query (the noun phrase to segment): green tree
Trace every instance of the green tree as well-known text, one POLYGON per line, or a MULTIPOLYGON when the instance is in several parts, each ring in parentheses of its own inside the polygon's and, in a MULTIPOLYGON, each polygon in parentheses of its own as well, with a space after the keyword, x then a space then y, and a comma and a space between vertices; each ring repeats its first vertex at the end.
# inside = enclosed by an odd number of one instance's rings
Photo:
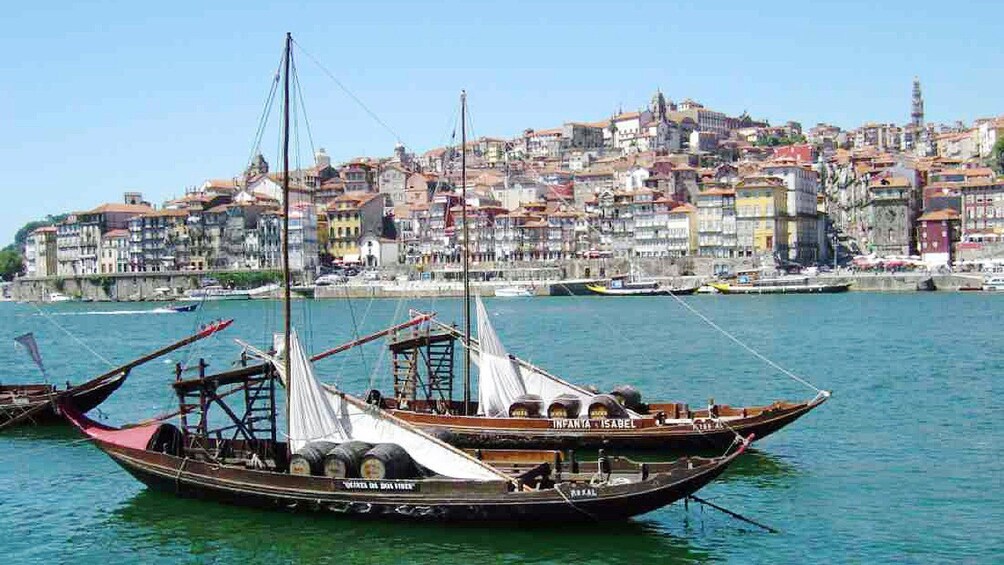
POLYGON ((990 166, 999 174, 1004 174, 1004 136, 996 141, 992 149, 990 157, 990 166))
POLYGON ((0 252, 0 277, 5 281, 9 281, 13 279, 15 275, 21 273, 24 267, 23 259, 18 252, 10 249, 6 249, 0 252))
POLYGON ((27 223, 16 232, 13 243, 4 248, 10 250, 16 250, 20 251, 24 248, 28 236, 31 232, 40 227, 54 225, 66 218, 67 214, 60 214, 56 215, 49 215, 45 218, 40 220, 35 220, 27 223))

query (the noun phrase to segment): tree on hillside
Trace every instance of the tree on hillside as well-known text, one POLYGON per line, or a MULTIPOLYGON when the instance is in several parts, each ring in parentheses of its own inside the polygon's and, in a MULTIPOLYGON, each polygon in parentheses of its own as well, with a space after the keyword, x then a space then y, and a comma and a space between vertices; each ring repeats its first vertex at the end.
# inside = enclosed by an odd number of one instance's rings
POLYGON ((65 219, 68 214, 59 214, 57 215, 49 215, 44 219, 40 220, 36 220, 29 222, 23 226, 16 232, 13 243, 3 249, 19 251, 24 248, 28 236, 31 232, 40 227, 55 225, 65 219))
POLYGON ((1004 136, 996 141, 992 149, 990 157, 990 166, 999 174, 1004 174, 1004 136))
POLYGON ((17 251, 7 249, 0 252, 0 278, 5 281, 9 281, 13 279, 15 275, 21 273, 24 267, 23 259, 17 251))

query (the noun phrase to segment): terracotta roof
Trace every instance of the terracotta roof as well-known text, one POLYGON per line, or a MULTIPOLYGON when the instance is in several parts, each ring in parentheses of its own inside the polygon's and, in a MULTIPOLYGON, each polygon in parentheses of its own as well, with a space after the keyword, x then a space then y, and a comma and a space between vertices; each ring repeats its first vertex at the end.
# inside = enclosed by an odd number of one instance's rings
POLYGON ((119 213, 137 213, 137 214, 149 212, 153 209, 145 205, 138 205, 122 203, 107 203, 101 205, 94 209, 81 214, 119 213))
POLYGON ((735 190, 726 188, 709 188, 699 193, 698 196, 707 195, 719 195, 724 196, 728 195, 730 196, 735 194, 735 190))
POLYGON ((114 229, 106 232, 103 236, 103 238, 107 239, 124 238, 129 237, 129 231, 125 229, 114 229))
POLYGON ((901 177, 888 177, 874 180, 869 183, 869 189, 894 188, 909 188, 912 186, 908 179, 901 177))
POLYGON ((378 193, 351 192, 339 196, 333 199, 331 203, 348 202, 354 202, 359 204, 363 204, 382 195, 378 193))
POLYGON ((670 213, 690 213, 696 211, 696 207, 691 204, 687 203, 683 203, 673 208, 670 213))
POLYGON ((943 209, 926 213, 917 219, 919 221, 948 221, 960 219, 960 213, 952 208, 943 209))
POLYGON ((636 119, 640 117, 640 112, 624 112, 613 117, 613 121, 621 121, 633 119, 636 119))
POLYGON ((187 217, 190 213, 186 210, 176 209, 163 209, 155 211, 148 211, 149 212, 139 215, 143 217, 187 217))
POLYGON ((536 130, 529 134, 531 136, 554 135, 560 135, 563 133, 562 128, 548 128, 550 129, 536 130))

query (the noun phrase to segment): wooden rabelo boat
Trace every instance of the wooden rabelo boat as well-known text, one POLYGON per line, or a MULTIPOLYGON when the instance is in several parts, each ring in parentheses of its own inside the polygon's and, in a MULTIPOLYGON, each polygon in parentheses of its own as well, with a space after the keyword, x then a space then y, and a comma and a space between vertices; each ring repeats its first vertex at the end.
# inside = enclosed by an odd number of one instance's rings
POLYGON ((74 405, 84 412, 90 411, 99 405, 110 395, 121 386, 125 379, 125 374, 119 374, 94 384, 87 384, 75 387, 68 385, 61 389, 55 385, 43 383, 37 384, 0 385, 0 429, 23 424, 47 424, 61 422, 62 418, 55 406, 53 400, 60 397, 69 397, 74 405))
MULTIPOLYGON (((786 426, 825 402, 831 394, 823 390, 811 399, 797 402, 777 401, 769 405, 737 407, 713 403, 693 410, 687 404, 667 402, 643 403, 639 392, 629 386, 616 387, 605 395, 571 383, 513 355, 506 353, 479 298, 477 309, 478 339, 466 338, 461 330, 434 320, 433 315, 414 312, 411 321, 367 337, 355 343, 365 343, 377 335, 393 334, 390 344, 394 377, 393 396, 373 390, 368 393, 367 400, 461 448, 541 448, 545 449, 610 448, 634 450, 697 451, 726 449, 737 435, 762 438, 786 426), (469 384, 455 385, 453 366, 458 342, 479 368, 477 398, 466 401, 453 399, 454 390, 460 386, 470 392, 469 384)), ((314 357, 320 359, 330 354, 326 351, 314 357)), ((347 345, 331 351, 343 351, 347 345)))
MULTIPOLYGON (((637 463, 600 455, 594 463, 564 458, 559 452, 528 450, 464 452, 431 436, 376 405, 364 402, 316 379, 312 365, 291 328, 288 237, 283 237, 283 332, 275 344, 276 356, 245 345, 245 352, 267 362, 217 374, 173 382, 179 401, 180 427, 159 420, 118 430, 89 419, 67 403, 60 405, 72 423, 123 468, 151 488, 185 496, 260 507, 415 520, 449 520, 489 522, 616 520, 647 512, 690 495, 723 472, 747 446, 749 440, 736 436, 729 452, 716 458, 689 457, 668 463, 637 463), (287 442, 279 440, 276 393, 277 381, 286 387, 287 442)), ((288 235, 289 176, 288 171, 290 77, 292 40, 287 34, 283 71, 284 84, 283 199, 283 235, 288 235)))
POLYGON ((699 285, 685 288, 675 288, 665 287, 654 281, 636 281, 626 275, 612 277, 606 284, 589 284, 585 286, 592 294, 603 296, 656 296, 687 295, 695 293, 699 285))
POLYGON ((619 520, 644 513, 687 497, 721 474, 745 449, 749 440, 735 441, 727 454, 717 457, 686 457, 663 463, 640 463, 601 454, 596 460, 579 461, 556 450, 480 450, 468 453, 454 448, 387 412, 316 380, 309 363, 294 338, 292 378, 289 382, 289 442, 277 439, 275 387, 284 360, 172 383, 180 401, 181 427, 160 421, 118 429, 95 422, 67 405, 62 408, 70 421, 125 470, 153 489, 192 498, 287 511, 309 511, 397 519, 496 522, 619 520), (333 452, 345 447, 351 461, 340 466, 333 452), (374 452, 382 448, 397 455, 380 464, 374 452), (364 443, 361 451, 350 452, 347 448, 364 443))
MULTIPOLYGON (((132 369, 180 348, 205 338, 229 326, 232 321, 219 321, 205 326, 196 333, 151 353, 112 369, 75 387, 69 383, 62 389, 50 384, 0 385, 0 430, 23 425, 58 423, 64 420, 58 406, 68 404, 83 414, 97 407, 123 384, 132 369)), ((37 351, 32 340, 32 353, 41 367, 37 351)))

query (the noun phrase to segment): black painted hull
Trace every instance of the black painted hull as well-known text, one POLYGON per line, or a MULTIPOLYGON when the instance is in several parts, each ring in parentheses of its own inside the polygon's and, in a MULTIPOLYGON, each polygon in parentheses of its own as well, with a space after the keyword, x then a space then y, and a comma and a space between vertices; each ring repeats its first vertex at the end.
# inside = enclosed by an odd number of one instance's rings
POLYGON ((722 458, 715 464, 682 479, 659 473, 641 483, 593 488, 595 495, 583 498, 565 484, 556 489, 466 494, 462 486, 433 495, 386 493, 376 494, 334 490, 331 485, 342 480, 323 477, 305 477, 220 466, 147 451, 124 448, 97 441, 98 446, 134 477, 152 489, 182 497, 228 504, 291 512, 320 512, 345 515, 357 518, 428 521, 517 523, 526 522, 569 522, 621 520, 657 509, 692 494, 720 475, 742 450, 722 458))
MULTIPOLYGON (((51 399, 36 399, 25 404, 16 405, 12 404, 6 404, 0 405, 0 428, 24 425, 53 424, 65 423, 65 419, 57 411, 51 399), (27 411, 32 413, 25 418, 27 411)), ((71 402, 82 413, 88 412, 101 404, 124 383, 125 377, 119 376, 94 386, 83 389, 70 394, 56 392, 53 396, 62 396, 63 401, 71 402)))
POLYGON ((737 433, 744 437, 753 435, 757 441, 779 430, 803 416, 823 402, 825 398, 775 415, 732 422, 726 427, 710 430, 674 430, 671 426, 650 428, 627 431, 490 428, 469 428, 453 425, 430 425, 414 422, 425 430, 458 447, 473 449, 604 449, 628 451, 659 451, 684 453, 721 452, 734 443, 737 433))

